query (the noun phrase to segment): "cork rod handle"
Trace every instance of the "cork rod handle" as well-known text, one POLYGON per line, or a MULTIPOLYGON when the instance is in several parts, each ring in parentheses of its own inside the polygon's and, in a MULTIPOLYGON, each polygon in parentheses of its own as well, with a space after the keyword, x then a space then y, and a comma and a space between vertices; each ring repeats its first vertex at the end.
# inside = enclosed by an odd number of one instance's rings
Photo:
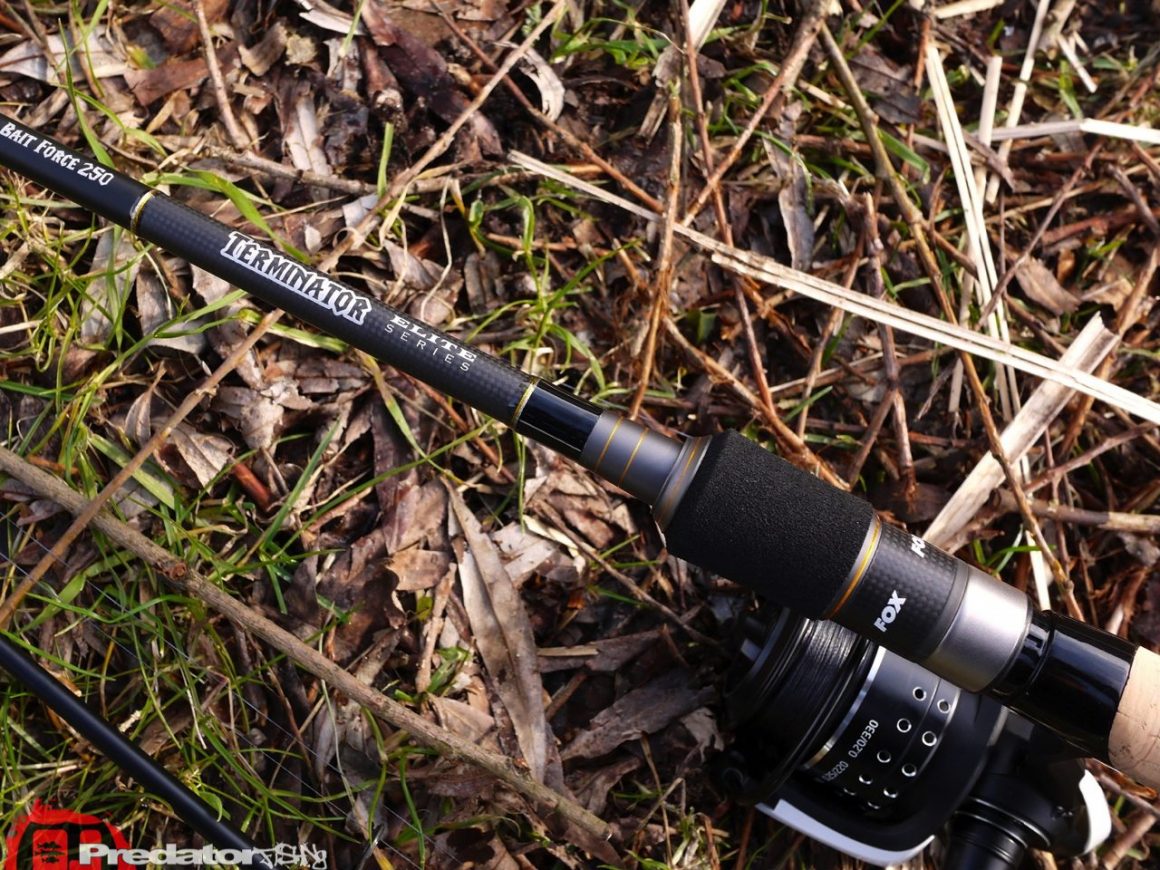
POLYGON ((1140 647, 1136 652, 1109 737, 1109 760, 1115 767, 1143 784, 1160 789, 1160 655, 1140 647))

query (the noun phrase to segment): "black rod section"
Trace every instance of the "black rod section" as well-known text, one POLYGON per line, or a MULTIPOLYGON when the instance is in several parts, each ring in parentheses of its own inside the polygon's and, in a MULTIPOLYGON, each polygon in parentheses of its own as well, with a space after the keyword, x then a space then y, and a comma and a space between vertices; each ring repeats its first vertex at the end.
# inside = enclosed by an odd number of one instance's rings
MULTIPOLYGON (((170 252, 226 280, 232 284, 464 402, 532 437, 544 435, 542 424, 534 428, 521 423, 521 413, 552 402, 536 396, 538 380, 493 356, 485 354, 361 291, 334 280, 327 275, 32 130, 0 114, 0 162, 170 252)), ((589 403, 571 396, 568 426, 549 432, 548 445, 576 459, 602 411, 589 403)))
POLYGON ((213 810, 196 795, 98 714, 75 696, 61 683, 4 634, 0 634, 0 666, 38 697, 142 787, 169 804, 176 816, 220 850, 234 850, 251 854, 250 867, 274 870, 258 846, 226 822, 218 819, 213 810))
POLYGON ((734 432, 677 442, 549 386, 394 309, 19 124, 0 117, 0 162, 215 274, 573 458, 652 506, 672 553, 744 585, 808 617, 832 619, 970 691, 1010 692, 1007 699, 1085 751, 1095 749, 1147 784, 1160 785, 1160 656, 1136 648, 1125 681, 1122 667, 1077 684, 1070 671, 1105 661, 1086 633, 1056 627, 1050 649, 1043 650, 1027 596, 908 534, 884 525, 865 501, 830 487, 734 432), (1067 698, 1091 699, 1095 686, 1107 701, 1076 729, 1057 719, 1069 709, 1067 698), (1059 700, 1048 704, 1034 683, 1040 678, 1059 700), (1023 673, 1035 662, 1028 681, 1013 685, 1007 674, 1023 673), (1108 709, 1115 710, 1111 735, 1105 732, 1108 709))

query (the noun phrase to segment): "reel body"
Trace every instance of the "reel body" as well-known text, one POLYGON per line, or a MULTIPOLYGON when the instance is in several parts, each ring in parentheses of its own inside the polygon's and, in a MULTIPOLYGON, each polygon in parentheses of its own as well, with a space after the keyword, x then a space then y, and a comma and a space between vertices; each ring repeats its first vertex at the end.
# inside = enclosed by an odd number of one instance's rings
POLYGON ((781 611, 767 622, 750 616, 742 620, 740 656, 731 675, 727 707, 737 737, 718 772, 724 786, 739 798, 802 833, 870 864, 885 865, 906 860, 925 848, 940 831, 949 830, 942 865, 947 870, 1018 868, 1028 848, 1046 849, 1063 858, 1085 853, 1107 837, 1111 821, 1101 792, 1072 749, 1048 731, 1011 712, 993 699, 966 691, 842 627, 781 611))

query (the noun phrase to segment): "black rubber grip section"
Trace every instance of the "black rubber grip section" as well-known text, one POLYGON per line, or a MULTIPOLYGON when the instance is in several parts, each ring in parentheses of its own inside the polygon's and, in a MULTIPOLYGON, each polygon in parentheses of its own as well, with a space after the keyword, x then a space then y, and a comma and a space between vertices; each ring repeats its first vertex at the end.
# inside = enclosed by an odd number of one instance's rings
POLYGON ((138 235, 222 278, 253 295, 346 342, 505 423, 510 421, 532 378, 500 360, 474 350, 455 339, 313 269, 174 200, 156 194, 146 202, 137 221, 138 235))
POLYGON ((913 660, 921 661, 933 652, 948 630, 965 593, 969 572, 967 565, 916 537, 896 528, 883 524, 879 542, 864 575, 847 600, 832 618, 837 622, 913 660))
POLYGON ((733 431, 713 436, 697 471, 664 533, 671 553, 752 589, 775 603, 814 618, 823 617, 845 589, 875 514, 867 502, 833 487, 777 457, 733 431))

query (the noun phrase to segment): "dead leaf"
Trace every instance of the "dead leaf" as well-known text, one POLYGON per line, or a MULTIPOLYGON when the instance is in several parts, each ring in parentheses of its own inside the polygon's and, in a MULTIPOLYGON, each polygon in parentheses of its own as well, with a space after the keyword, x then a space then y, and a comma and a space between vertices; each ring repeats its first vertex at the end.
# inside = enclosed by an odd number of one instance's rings
POLYGON ((110 38, 104 26, 97 26, 88 32, 88 38, 82 50, 68 44, 58 33, 49 34, 44 44, 48 54, 38 41, 33 39, 20 39, 11 50, 0 56, 0 67, 7 76, 24 76, 55 86, 62 86, 59 73, 63 71, 66 58, 71 62, 73 75, 79 79, 87 74, 98 80, 126 74, 130 70, 119 41, 110 38))
POLYGON ((413 547, 392 554, 387 561, 387 567, 398 576, 398 590, 402 592, 411 592, 425 590, 435 587, 439 583, 452 567, 451 558, 447 553, 413 547))
POLYGON ((334 631, 335 658, 340 661, 345 661, 363 651, 374 633, 403 625, 406 617, 395 595, 394 577, 386 568, 385 532, 379 528, 355 542, 335 563, 318 584, 318 592, 346 614, 345 620, 334 631))
POLYGON ((575 466, 533 441, 528 447, 537 461, 537 473, 525 481, 525 503, 531 513, 535 502, 542 499, 558 512, 577 533, 594 549, 603 550, 625 535, 636 532, 636 526, 625 502, 612 496, 589 476, 578 472, 575 466))
MULTIPOLYGON (((171 52, 178 55, 188 53, 200 43, 200 37, 197 18, 192 3, 181 0, 172 0, 161 7, 149 17, 149 22, 158 33, 171 52)), ((207 20, 211 25, 222 20, 228 5, 228 0, 202 0, 203 9, 207 20)))
MULTIPOLYGON (((362 6, 362 21, 373 37, 382 56, 399 82, 414 96, 426 101, 428 109, 446 123, 454 123, 471 103, 459 90, 441 54, 423 41, 394 22, 386 12, 387 4, 381 0, 371 0, 362 6)), ((489 120, 480 112, 474 112, 469 122, 469 127, 481 150, 488 155, 499 156, 503 151, 499 135, 489 120)))
POLYGON ((517 587, 522 586, 525 580, 543 566, 554 568, 562 566, 570 569, 571 563, 564 556, 557 544, 533 533, 520 523, 510 523, 491 536, 504 555, 506 568, 513 582, 517 587), (546 563, 553 563, 549 567, 546 563))
POLYGON ((206 487, 232 463, 233 444, 223 437, 196 432, 185 425, 180 425, 170 435, 170 443, 174 446, 184 462, 194 474, 201 486, 206 487))
POLYGON ((855 78, 871 99, 872 108, 885 120, 893 124, 916 124, 920 122, 921 102, 915 88, 913 70, 910 66, 899 66, 867 43, 857 55, 850 59, 850 66, 855 78))
MULTIPOLYGON (((550 120, 556 121, 564 109, 565 89, 558 75, 541 55, 534 50, 530 50, 518 64, 519 69, 535 83, 540 93, 540 103, 543 114, 550 120)), ((509 49, 517 47, 513 43, 502 41, 497 44, 509 49)))
POLYGON ((709 750, 722 750, 725 745, 718 728, 716 718, 709 707, 701 707, 688 714, 681 719, 682 724, 696 740, 697 747, 703 754, 709 750))
POLYGON ((270 450, 280 432, 284 415, 284 408, 276 402, 247 387, 220 387, 212 407, 239 422, 242 436, 250 448, 257 450, 270 450))
POLYGON ((429 696, 429 701, 436 712, 442 726, 471 742, 478 744, 482 742, 484 737, 494 730, 496 726, 495 719, 486 712, 479 710, 467 703, 438 695, 429 696))
POLYGON ((1057 316, 1075 311, 1080 302, 1062 286, 1051 271, 1039 260, 1032 257, 1023 262, 1016 270, 1016 277, 1025 295, 1033 301, 1057 316))
MULTIPOLYGON (((149 270, 138 273, 136 284, 136 293, 138 314, 142 329, 146 333, 157 331, 174 319, 173 301, 160 279, 149 270)), ((207 343, 203 330, 199 328, 205 321, 199 320, 186 320, 181 326, 180 333, 151 339, 150 345, 167 348, 193 354, 200 354, 205 348, 207 343)))
POLYGON ((690 713, 709 701, 715 695, 711 688, 694 689, 690 684, 690 674, 674 669, 648 685, 631 691, 595 717, 588 727, 561 751, 561 757, 565 761, 575 758, 597 758, 607 754, 627 741, 634 740, 641 735, 654 733, 674 721, 690 713))
POLYGON ((615 673, 627 663, 658 642, 662 632, 658 629, 628 635, 595 640, 578 648, 540 649, 541 671, 546 673, 583 667, 592 672, 615 673))
POLYGON ((263 36, 259 42, 251 48, 243 45, 239 47, 240 58, 249 71, 254 75, 260 77, 265 75, 273 66, 286 50, 288 38, 287 27, 284 21, 278 20, 263 36))
POLYGON ((128 70, 123 75, 136 100, 143 106, 148 106, 158 100, 175 92, 191 89, 205 81, 208 75, 208 68, 204 59, 199 57, 187 59, 171 59, 153 68, 128 70))
POLYGON ((815 237, 813 221, 809 213, 809 195, 807 178, 800 161, 780 150, 767 140, 763 140, 767 158, 781 183, 781 187, 778 193, 778 205, 793 268, 808 270, 812 262, 815 237))
POLYGON ((321 124, 318 116, 313 89, 308 80, 295 80, 287 93, 282 89, 279 93, 282 98, 276 101, 281 122, 283 148, 290 162, 296 169, 326 176, 331 173, 331 166, 322 146, 321 124))
MULTIPOLYGON (((549 758, 548 743, 551 738, 544 713, 543 700, 544 691, 539 671, 535 640, 526 610, 504 566, 498 550, 454 488, 446 485, 451 508, 469 548, 460 561, 460 576, 464 603, 477 647, 498 694, 511 720, 521 752, 533 777, 542 782, 546 779, 549 758)), ((558 772, 554 779, 562 779, 558 772)))
MULTIPOLYGON (((401 246, 387 240, 385 245, 395 276, 410 288, 421 291, 429 291, 438 285, 442 270, 437 264, 419 258, 401 246)), ((448 319, 445 314, 443 320, 448 319)))
POLYGON ((130 439, 140 447, 146 443, 152 435, 152 419, 151 412, 154 395, 154 384, 150 384, 131 404, 126 414, 124 425, 124 432, 130 439))
POLYGON ((85 344, 103 344, 112 332, 114 323, 122 318, 139 266, 139 258, 135 247, 127 234, 120 231, 102 233, 95 250, 85 294, 81 304, 82 318, 80 338, 85 344))

